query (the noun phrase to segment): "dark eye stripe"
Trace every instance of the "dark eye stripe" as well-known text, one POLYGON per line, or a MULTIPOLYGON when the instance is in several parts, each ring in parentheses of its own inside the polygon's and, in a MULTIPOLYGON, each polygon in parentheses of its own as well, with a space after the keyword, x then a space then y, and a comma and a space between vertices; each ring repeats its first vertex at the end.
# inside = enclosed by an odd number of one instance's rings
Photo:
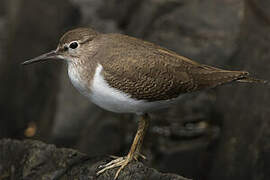
POLYGON ((64 46, 64 51, 67 51, 68 49, 68 47, 66 46, 64 46))

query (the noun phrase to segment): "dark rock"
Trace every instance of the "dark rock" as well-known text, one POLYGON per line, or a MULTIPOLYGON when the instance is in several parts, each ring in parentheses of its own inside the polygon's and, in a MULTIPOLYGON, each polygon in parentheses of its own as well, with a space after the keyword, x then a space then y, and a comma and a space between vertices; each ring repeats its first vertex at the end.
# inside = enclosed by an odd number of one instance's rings
MULTIPOLYGON (((33 180, 40 179, 52 180, 61 179, 85 179, 112 180, 118 168, 116 168, 109 170, 97 177, 96 174, 99 166, 109 160, 108 158, 89 157, 82 153, 71 149, 61 148, 57 148, 53 145, 48 145, 38 141, 33 141, 29 140, 23 141, 4 139, 0 141, 0 180, 15 179, 33 180)), ((141 180, 145 179, 150 180, 154 180, 158 179, 163 180, 189 180, 178 175, 172 174, 161 173, 154 169, 145 166, 139 162, 132 162, 121 172, 118 178, 119 180, 123 179, 124 180, 132 179, 141 180)))

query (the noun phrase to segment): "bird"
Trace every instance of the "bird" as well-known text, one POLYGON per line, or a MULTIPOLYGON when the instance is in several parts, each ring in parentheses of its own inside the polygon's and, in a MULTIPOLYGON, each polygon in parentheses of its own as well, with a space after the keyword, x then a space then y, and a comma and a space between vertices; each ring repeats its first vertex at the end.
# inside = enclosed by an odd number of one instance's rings
POLYGON ((266 81, 251 77, 247 71, 236 71, 226 70, 199 63, 178 54, 168 49, 147 41, 126 35, 115 33, 102 33, 87 27, 80 27, 66 32, 60 39, 56 49, 26 61, 21 64, 25 65, 50 60, 64 60, 68 66, 68 75, 75 88, 92 102, 103 109, 117 113, 131 113, 139 116, 138 128, 132 144, 127 155, 122 157, 118 157, 106 164, 102 165, 97 173, 97 176, 109 169, 118 168, 114 178, 115 180, 121 172, 131 161, 146 157, 141 152, 143 141, 146 132, 149 125, 150 118, 149 113, 162 109, 172 107, 176 102, 181 102, 181 98, 188 93, 213 88, 217 86, 233 82, 262 83, 266 83, 266 81))

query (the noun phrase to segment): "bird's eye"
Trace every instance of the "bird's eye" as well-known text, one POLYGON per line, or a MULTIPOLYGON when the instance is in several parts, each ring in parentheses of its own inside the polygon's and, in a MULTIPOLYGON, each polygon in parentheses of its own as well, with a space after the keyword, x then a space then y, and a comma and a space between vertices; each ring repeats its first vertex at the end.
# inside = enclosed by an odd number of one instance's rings
POLYGON ((76 49, 78 46, 78 42, 73 42, 69 44, 69 48, 74 49, 76 49))

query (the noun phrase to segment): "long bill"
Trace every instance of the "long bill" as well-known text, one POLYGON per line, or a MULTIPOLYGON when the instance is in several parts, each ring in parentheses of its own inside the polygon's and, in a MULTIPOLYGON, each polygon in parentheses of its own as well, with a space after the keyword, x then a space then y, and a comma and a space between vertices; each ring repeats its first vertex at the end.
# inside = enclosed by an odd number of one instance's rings
POLYGON ((32 59, 26 61, 20 64, 25 65, 26 65, 39 62, 44 61, 46 61, 50 59, 60 59, 58 54, 57 54, 56 50, 52 50, 54 51, 51 51, 47 53, 41 55, 32 59))

